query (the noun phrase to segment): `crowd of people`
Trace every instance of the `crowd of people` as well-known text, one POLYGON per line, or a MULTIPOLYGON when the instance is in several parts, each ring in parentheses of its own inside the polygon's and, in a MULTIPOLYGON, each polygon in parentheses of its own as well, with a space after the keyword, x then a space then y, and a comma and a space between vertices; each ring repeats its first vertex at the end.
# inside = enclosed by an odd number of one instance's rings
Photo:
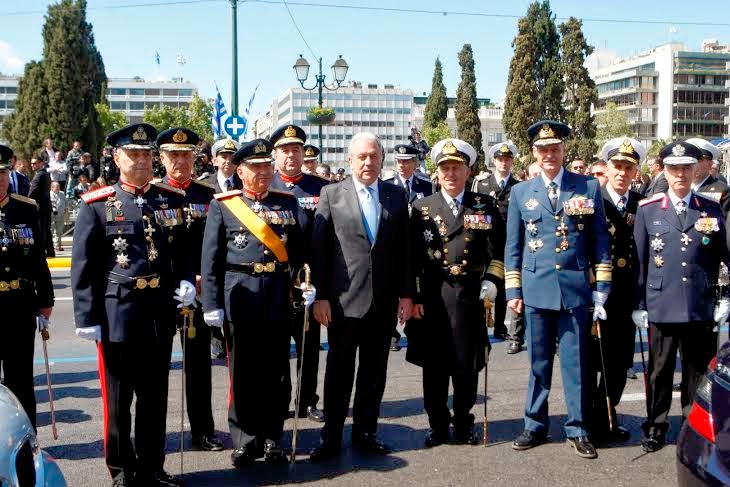
MULTIPOLYGON (((53 209, 46 222, 56 230, 75 188, 100 174, 106 184, 81 192, 74 232, 71 273, 76 334, 97 344, 104 411, 105 460, 114 485, 181 485, 181 481, 163 471, 168 382, 173 338, 179 332, 185 354, 187 408, 194 447, 208 452, 224 449, 215 433, 211 401, 211 336, 217 336, 229 358, 228 424, 233 444, 232 465, 240 469, 261 458, 268 463, 287 462, 290 454, 280 444, 293 395, 295 416, 323 423, 320 445, 309 454, 314 463, 340 456, 351 394, 354 387, 352 446, 380 456, 392 451, 376 434, 390 351, 400 350, 400 323, 408 339, 406 360, 422 369, 423 399, 430 426, 425 446, 478 443, 473 414, 479 373, 485 366, 491 347, 486 324, 494 307, 494 338, 510 339, 509 354, 528 348, 530 368, 523 429, 511 446, 519 451, 546 443, 553 357, 559 355, 567 412, 565 439, 579 457, 597 458, 596 445, 630 437, 615 415, 633 361, 636 329, 648 330, 647 411, 642 448, 651 453, 665 445, 677 350, 682 350, 681 406, 685 417, 703 372, 718 348, 719 330, 730 312, 727 288, 718 288, 721 265, 730 262, 726 229, 729 189, 716 175, 717 148, 700 138, 668 144, 650 162, 651 180, 639 177, 647 148, 630 136, 609 140, 589 168, 582 160, 565 164, 565 140, 572 130, 565 124, 543 119, 527 129, 534 162, 523 175, 512 170, 519 151, 511 142, 495 144, 487 154, 495 171, 472 176, 478 153, 469 143, 451 137, 437 142, 428 152, 436 168, 431 179, 421 165, 425 142, 418 140, 394 147, 395 173, 382 180, 384 148, 378 136, 364 131, 353 136, 348 151, 349 176, 317 162, 319 148, 306 144, 307 133, 295 124, 280 127, 268 138, 249 141, 220 140, 207 147, 193 130, 178 126, 159 133, 149 124, 133 124, 112 133, 98 167, 76 143, 64 160, 49 139, 32 164, 33 184, 9 148, 0 145, 0 235, 8 239, 1 253, 0 298, 28 299, 17 318, 47 329, 54 301, 45 255, 43 205, 53 209), (320 325, 329 329, 322 409, 317 395, 320 325), (289 369, 289 342, 294 337, 297 353, 296 389, 289 369), (33 199, 22 194, 41 179, 47 190, 33 199), (137 399, 133 445, 131 405, 137 399), (449 382, 453 388, 452 408, 448 402, 449 382)), ((5 380, 35 422, 32 371, 32 335, 26 331, 2 357, 5 380)))

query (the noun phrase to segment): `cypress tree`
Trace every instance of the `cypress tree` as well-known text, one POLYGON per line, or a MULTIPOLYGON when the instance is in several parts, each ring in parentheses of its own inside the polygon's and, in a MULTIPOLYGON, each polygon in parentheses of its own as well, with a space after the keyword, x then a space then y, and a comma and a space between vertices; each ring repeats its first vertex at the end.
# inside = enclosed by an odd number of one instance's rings
POLYGON ((555 22, 555 17, 551 10, 549 0, 544 0, 540 2, 536 2, 530 5, 527 16, 528 20, 534 29, 537 49, 536 78, 538 86, 538 102, 541 112, 540 118, 562 121, 564 117, 563 101, 564 85, 562 74, 560 52, 560 39, 555 22))
POLYGON ((432 82, 432 88, 426 104, 424 113, 423 130, 436 128, 442 122, 446 121, 448 112, 448 106, 446 89, 443 83, 442 64, 438 57, 436 58, 434 72, 432 82))
POLYGON ((458 55, 459 64, 462 70, 461 80, 458 87, 455 108, 455 114, 457 126, 457 137, 472 145, 478 153, 477 170, 482 170, 485 158, 482 142, 481 123, 478 114, 479 107, 477 102, 475 66, 471 44, 465 44, 458 55))
POLYGON ((41 62, 32 61, 26 64, 23 76, 19 82, 18 97, 16 101, 16 111, 7 117, 3 125, 2 138, 8 140, 10 146, 19 157, 28 159, 34 155, 38 148, 40 148, 47 129, 46 123, 47 101, 47 96, 44 84, 43 66, 41 62))
POLYGON ((588 71, 584 66, 585 58, 593 52, 593 46, 589 46, 582 31, 582 22, 571 16, 566 22, 560 25, 563 75, 565 83, 565 120, 572 128, 572 136, 566 143, 566 155, 568 160, 579 159, 590 161, 596 152, 596 127, 594 119, 591 113, 591 106, 597 102, 597 91, 594 82, 589 75, 588 71))

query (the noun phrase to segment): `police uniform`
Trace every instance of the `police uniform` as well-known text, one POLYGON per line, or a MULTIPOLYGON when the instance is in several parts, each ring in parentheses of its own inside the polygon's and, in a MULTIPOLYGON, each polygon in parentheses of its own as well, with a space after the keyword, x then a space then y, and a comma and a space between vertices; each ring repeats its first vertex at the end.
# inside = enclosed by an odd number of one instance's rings
MULTIPOLYGON (((688 414, 695 391, 717 347, 713 329, 716 325, 714 316, 715 290, 720 262, 728 263, 728 252, 722 207, 715 201, 691 190, 684 199, 680 199, 670 190, 666 193, 659 193, 641 202, 637 212, 634 234, 639 260, 639 285, 638 315, 644 315, 650 326, 650 353, 649 368, 650 392, 647 421, 643 426, 647 436, 641 444, 646 451, 656 451, 663 446, 667 429, 677 351, 680 350, 682 366, 681 401, 684 417, 688 414)), ((703 155, 698 148, 685 142, 677 142, 665 146, 660 154, 666 165, 681 164, 694 164, 703 155)), ((719 304, 728 307, 727 299, 721 299, 719 304)))
MULTIPOLYGON (((516 353, 520 351, 524 340, 524 321, 522 315, 515 313, 511 310, 507 310, 504 285, 499 288, 500 292, 495 303, 495 319, 494 338, 505 338, 509 335, 511 343, 507 353, 516 353), (505 316, 509 312, 511 334, 507 330, 505 316)), ((475 178, 472 191, 490 196, 496 199, 497 206, 504 221, 506 222, 511 188, 520 182, 511 173, 506 180, 497 181, 496 174, 482 173, 475 178)), ((519 157, 517 147, 509 141, 493 145, 489 150, 487 156, 489 160, 498 157, 509 157, 513 159, 519 157)))
MULTIPOLYGON (((630 316, 636 305, 635 288, 638 277, 638 258, 634 241, 633 228, 639 201, 644 197, 629 188, 623 196, 615 191, 610 181, 600 189, 611 239, 612 285, 605 307, 607 319, 601 321, 601 342, 595 336, 592 342, 590 382, 593 394, 590 402, 592 406, 591 435, 600 439, 629 439, 628 430, 618 425, 615 407, 619 404, 625 387, 628 369, 633 367, 636 331, 630 316), (606 383, 611 404, 611 414, 614 430, 610 431, 606 399, 606 383), (606 376, 602 375, 600 346, 602 346, 606 376)), ((609 141, 601 148, 602 159, 609 163, 613 161, 629 163, 639 168, 647 150, 640 142, 632 138, 620 137, 609 141)))
MULTIPOLYGON (((419 199, 429 196, 433 193, 433 185, 429 178, 418 170, 418 157, 421 153, 415 145, 398 144, 394 148, 394 156, 396 160, 404 160, 413 159, 416 165, 416 169, 409 180, 404 181, 397 173, 383 181, 400 187, 405 190, 409 205, 410 210, 419 199)), ((401 349, 400 342, 401 337, 400 333, 397 329, 397 320, 394 324, 393 333, 391 340, 391 351, 398 351, 401 349)))
MULTIPOLYGON (((181 204, 184 192, 161 183, 152 182, 140 187, 129 185, 121 177, 118 183, 83 195, 74 232, 71 274, 77 335, 89 328, 100 327, 98 357, 104 413, 106 463, 115 482, 123 477, 128 482, 136 475, 137 482, 143 485, 179 485, 177 480, 164 473, 168 380, 172 343, 178 311, 173 291, 180 281, 195 282, 189 243, 179 232, 185 222, 181 204), (137 397, 133 447, 131 439, 131 405, 133 396, 137 397)), ((134 124, 109 134, 106 142, 118 148, 150 151, 157 134, 152 125, 134 124)))
MULTIPOLYGON (((505 254, 506 300, 523 299, 527 345, 531 367, 525 412, 525 431, 513 442, 513 448, 520 450, 536 446, 545 441, 549 425, 548 404, 556 342, 559 348, 563 387, 568 413, 564 428, 569 441, 579 455, 591 458, 595 457, 595 450, 586 437, 587 350, 584 344, 586 335, 590 330, 589 305, 604 298, 611 288, 611 266, 609 237, 598 180, 569 172, 562 168, 551 182, 543 171, 540 176, 512 188, 509 202, 505 254), (592 266, 596 268, 597 290, 601 295, 592 295, 590 277, 592 266)), ((527 129, 534 146, 560 144, 571 132, 565 124, 551 121, 541 121, 527 129)))
MULTIPOLYGON (((414 268, 419 284, 418 294, 414 301, 424 306, 423 318, 409 320, 405 330, 408 337, 407 360, 423 368, 423 383, 424 403, 431 429, 426 445, 433 446, 447 441, 450 422, 454 424, 454 434, 457 442, 473 444, 475 440, 473 430, 474 416, 470 413, 477 396, 478 373, 485 365, 485 348, 489 343, 484 315, 484 304, 480 297, 482 279, 491 280, 495 285, 495 291, 502 286, 504 275, 503 257, 505 232, 504 223, 493 198, 468 191, 462 192, 456 216, 449 203, 453 198, 442 191, 415 201, 411 215, 411 239, 414 268), (448 406, 449 378, 453 384, 453 419, 448 406)), ((431 159, 437 163, 452 160, 460 160, 470 167, 476 160, 476 153, 470 145, 458 139, 446 139, 434 145, 431 159)))
MULTIPOLYGON (((0 307, 3 311, 3 336, 0 342, 0 365, 2 369, 4 383, 17 397, 35 428, 36 422, 36 406, 33 381, 33 361, 36 325, 36 318, 41 308, 51 308, 54 304, 54 292, 42 242, 38 237, 38 208, 35 200, 10 192, 6 187, 6 193, 0 201, 0 307)), ((0 144, 0 172, 8 174, 10 170, 9 163, 14 152, 9 148, 0 144)))
MULTIPOLYGON (((313 174, 300 173, 295 176, 288 176, 278 171, 274 175, 271 188, 275 190, 292 193, 301 209, 301 217, 299 221, 302 231, 302 251, 305 262, 311 254, 311 238, 314 221, 314 216, 322 187, 330 183, 325 179, 313 174)), ((311 322, 306 337, 304 354, 306 358, 302 372, 301 396, 299 410, 295 414, 320 422, 324 420, 323 411, 316 409, 319 398, 317 394, 317 385, 319 361, 320 332, 321 328, 317 323, 311 322)), ((301 298, 301 292, 294 288, 293 293, 292 329, 291 334, 296 344, 297 356, 297 371, 301 363, 302 353, 302 338, 304 311, 301 298)), ((286 125, 279 128, 272 133, 269 139, 274 148, 287 144, 304 144, 307 137, 303 129, 295 125, 286 125)), ((307 150, 304 145, 305 159, 307 150)), ((293 273, 299 269, 292 269, 293 273)))
MULTIPOLYGON (((223 310, 230 329, 229 361, 231 385, 229 396, 228 422, 234 449, 232 457, 234 466, 239 467, 262 456, 272 461, 280 461, 283 456, 279 444, 289 400, 286 378, 289 374, 289 347, 291 332, 291 301, 292 277, 289 269, 299 269, 302 263, 302 248, 299 207, 296 198, 290 193, 273 190, 258 194, 243 189, 216 194, 209 208, 203 243, 206 252, 202 262, 203 309, 208 313, 223 310)), ((271 144, 262 138, 243 144, 232 160, 234 164, 271 164, 271 144)))
MULTIPOLYGON (((215 437, 215 432, 211 401, 212 388, 210 346, 211 336, 210 327, 203 321, 202 312, 197 310, 191 315, 192 319, 188 325, 192 328, 185 333, 181 333, 181 341, 185 336, 185 386, 187 409, 193 444, 203 450, 220 451, 224 447, 215 437)), ((191 177, 187 181, 180 182, 167 175, 161 180, 165 184, 184 192, 182 199, 182 215, 185 223, 180 226, 180 234, 188 242, 191 253, 189 257, 196 275, 200 275, 200 265, 202 253, 202 242, 208 208, 215 192, 214 187, 191 177)), ((156 141, 157 147, 162 151, 193 151, 200 141, 199 137, 194 131, 180 127, 174 127, 160 133, 156 141)), ((178 316, 178 328, 183 329, 183 316, 178 316)))

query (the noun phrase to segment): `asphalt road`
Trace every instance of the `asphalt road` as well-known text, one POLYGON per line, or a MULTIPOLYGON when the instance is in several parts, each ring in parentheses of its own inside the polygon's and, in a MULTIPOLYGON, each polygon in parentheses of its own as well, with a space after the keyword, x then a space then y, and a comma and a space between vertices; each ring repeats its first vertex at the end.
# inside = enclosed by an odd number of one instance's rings
MULTIPOLYGON (((228 450, 217 453, 187 450, 184 455, 185 485, 268 485, 310 483, 337 486, 448 486, 506 484, 511 486, 578 485, 589 483, 594 486, 676 485, 675 447, 671 444, 656 454, 646 455, 640 447, 640 426, 645 414, 642 375, 628 383, 623 401, 618 408, 620 422, 633 431, 628 443, 599 445, 597 460, 579 459, 566 444, 561 426, 566 414, 557 360, 551 399, 551 442, 533 450, 517 452, 510 448, 511 441, 521 430, 527 378, 527 352, 507 356, 505 343, 498 342, 494 346, 489 365, 489 447, 445 445, 432 449, 424 449, 423 441, 428 425, 423 408, 420 369, 405 362, 405 350, 390 354, 387 386, 381 411, 380 436, 394 448, 392 455, 376 458, 363 456, 349 447, 349 419, 346 427, 344 455, 338 460, 324 465, 308 464, 304 453, 317 444, 320 425, 300 419, 299 462, 294 468, 258 463, 242 471, 231 470, 230 461, 230 441, 227 431, 226 414, 227 372, 221 360, 213 366, 213 404, 216 427, 228 450)), ((70 486, 98 486, 111 484, 103 457, 101 396, 97 371, 95 345, 75 338, 68 270, 53 270, 57 301, 53 316, 49 348, 59 439, 54 442, 51 432, 48 397, 40 339, 36 343, 35 381, 38 404, 39 440, 43 448, 56 458, 70 486)), ((177 339, 170 378, 166 471, 176 474, 180 472, 179 440, 180 436, 181 386, 179 343, 177 339)), ((673 443, 678 433, 680 410, 676 397, 672 409, 672 427, 667 438, 673 443)), ((484 408, 483 375, 480 380, 478 402, 473 411, 481 428, 484 408)), ((326 352, 321 352, 319 390, 321 394, 326 352)), ((293 419, 286 423, 284 444, 290 442, 293 419)), ((636 370, 641 371, 641 361, 637 345, 636 370)), ((190 449, 190 437, 186 432, 185 445, 190 449)))

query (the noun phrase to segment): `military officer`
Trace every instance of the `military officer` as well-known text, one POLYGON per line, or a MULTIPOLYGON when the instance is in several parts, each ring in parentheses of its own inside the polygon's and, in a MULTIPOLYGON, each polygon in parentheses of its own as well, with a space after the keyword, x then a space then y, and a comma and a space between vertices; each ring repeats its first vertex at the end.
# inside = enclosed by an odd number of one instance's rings
MULTIPOLYGON (((216 189, 207 183, 196 180, 193 176, 193 167, 195 160, 195 150, 200 140, 198 134, 191 130, 180 127, 173 127, 159 134, 156 141, 161 161, 167 172, 162 182, 185 193, 182 199, 182 207, 184 223, 181 227, 181 233, 188 242, 191 250, 190 258, 193 264, 196 277, 196 291, 200 295, 200 266, 202 251, 202 242, 208 208, 216 189)), ((216 439, 212 412, 211 397, 212 391, 210 345, 211 335, 209 326, 203 321, 201 312, 192 313, 191 330, 181 334, 185 341, 184 345, 186 355, 185 370, 187 413, 189 418, 193 444, 199 449, 209 451, 223 451, 223 444, 216 439)), ((183 317, 177 318, 182 325, 183 317)))
POLYGON ((564 425, 568 443, 583 458, 595 458, 597 454, 587 435, 585 402, 587 387, 587 353, 585 336, 590 330, 589 305, 594 304, 593 318, 606 318, 605 304, 611 285, 610 244, 598 180, 566 171, 563 167, 565 152, 563 141, 571 133, 568 125, 548 120, 537 122, 528 128, 528 137, 532 140, 533 154, 542 169, 540 176, 512 188, 509 202, 505 254, 506 297, 510 308, 518 313, 524 312, 529 357, 531 365, 525 412, 525 429, 514 441, 513 448, 517 450, 532 448, 546 441, 549 421, 547 401, 550 389, 553 360, 557 341, 568 417, 564 425), (596 290, 592 294, 590 281, 591 263, 595 264, 596 290))
MULTIPOLYGON (((206 249, 202 262, 202 283, 204 319, 211 326, 221 327, 226 319, 230 326, 230 340, 229 357, 231 384, 229 395, 228 421, 234 448, 231 458, 234 467, 240 468, 260 457, 271 463, 287 461, 280 444, 288 404, 289 346, 291 331, 291 299, 292 279, 290 268, 299 269, 302 263, 303 249, 301 240, 300 211, 296 198, 290 193, 270 189, 273 173, 270 141, 256 139, 242 145, 232 160, 243 183, 243 189, 216 194, 209 208, 203 244, 206 249)), ((305 292, 302 297, 311 305, 315 292, 305 292)))
POLYGON ((10 162, 13 152, 9 147, 0 144, 0 307, 3 311, 3 337, 0 341, 0 364, 5 384, 17 397, 35 428, 36 422, 36 406, 33 381, 33 361, 36 323, 40 331, 47 329, 54 302, 54 292, 42 242, 38 237, 38 208, 36 202, 28 197, 9 192, 10 180, 10 162))
MULTIPOLYGON (((489 195, 496 199, 500 214, 506 223, 507 213, 511 188, 520 182, 511 173, 514 159, 519 157, 518 148, 510 141, 493 145, 489 150, 487 155, 488 159, 493 161, 495 166, 495 173, 491 175, 481 174, 476 177, 472 189, 476 192, 489 195)), ((501 285, 495 306, 495 318, 494 339, 511 339, 507 352, 511 354, 520 353, 524 341, 524 321, 522 315, 509 311, 509 317, 511 333, 507 333, 506 318, 507 313, 504 284, 501 285)))
POLYGON ((691 144, 700 149, 702 156, 697 162, 692 184, 692 190, 710 198, 717 200, 720 204, 726 217, 730 209, 730 186, 710 174, 713 163, 719 158, 720 152, 716 146, 705 139, 696 138, 686 139, 687 143, 691 144))
POLYGON ((608 318, 601 321, 601 343, 594 340, 592 344, 590 385, 593 389, 592 404, 591 432, 592 438, 602 440, 627 440, 630 436, 628 430, 618 424, 615 408, 621 399, 627 378, 626 370, 633 367, 636 330, 630 317, 635 305, 635 287, 638 276, 638 259, 634 242, 633 229, 638 203, 644 196, 630 189, 631 183, 646 154, 646 149, 639 141, 628 137, 618 137, 605 143, 601 151, 602 160, 607 161, 606 170, 607 181, 601 190, 608 228, 611 239, 611 257, 613 266, 611 291, 605 306, 608 318), (603 347, 605 374, 596 385, 597 374, 601 373, 601 354, 598 345, 603 347), (612 423, 609 423, 606 399, 606 383, 611 404, 612 423), (610 424, 617 425, 611 431, 610 424))
MULTIPOLYGON (((397 144, 394 149, 394 156, 396 164, 396 173, 390 178, 383 180, 401 187, 406 191, 406 195, 409 203, 409 209, 418 200, 431 195, 433 192, 433 185, 428 177, 424 174, 416 170, 418 167, 418 157, 420 152, 415 145, 397 144)), ((397 329, 397 323, 394 323, 393 334, 391 340, 391 351, 398 351, 402 349, 400 343, 401 337, 400 333, 397 329)))
POLYGON ((309 144, 305 144, 303 147, 303 160, 301 170, 304 173, 313 175, 317 175, 317 168, 319 156, 321 152, 319 148, 313 145, 309 144))
MULTIPOLYGON (((303 129, 295 125, 285 125, 274 131, 269 139, 274 148, 275 167, 276 171, 271 185, 273 189, 293 193, 302 211, 300 222, 302 230, 302 249, 304 260, 308 261, 311 254, 310 244, 315 212, 321 189, 329 182, 316 175, 302 173, 302 166, 305 153, 304 146, 307 137, 303 129)), ((324 422, 324 412, 316 407, 320 397, 316 394, 319 360, 320 326, 312 321, 305 342, 305 351, 301 349, 304 311, 301 305, 302 300, 295 288, 294 292, 291 334, 295 341, 297 352, 297 370, 301 363, 302 354, 306 355, 302 375, 301 396, 298 415, 319 422, 324 422)))
POLYGON ((217 171, 199 179, 213 187, 216 193, 218 193, 241 188, 241 182, 236 173, 235 167, 231 162, 232 156, 240 147, 239 142, 231 139, 221 139, 214 143, 211 150, 213 155, 213 164, 217 171))
POLYGON ((104 434, 106 461, 116 487, 131 484, 173 486, 182 483, 163 471, 164 461, 168 382, 172 342, 179 308, 193 304, 195 295, 194 270, 191 266, 191 248, 179 232, 184 222, 182 207, 183 191, 152 180, 152 147, 157 135, 153 127, 146 124, 132 124, 108 135, 107 142, 115 148, 114 159, 120 170, 119 183, 83 195, 75 228, 71 273, 77 336, 97 342, 105 422, 104 434), (132 446, 130 405, 136 394, 135 441, 132 446))
POLYGON ((441 190, 433 195, 415 201, 411 216, 411 237, 414 268, 420 287, 415 303, 413 317, 405 327, 409 342, 406 359, 423 368, 423 384, 424 402, 431 429, 425 444, 430 447, 447 442, 450 422, 454 424, 454 436, 457 443, 476 444, 477 437, 473 430, 474 417, 471 413, 477 394, 478 374, 485 364, 485 347, 489 342, 484 316, 483 298, 488 297, 493 303, 504 278, 503 256, 505 233, 504 223, 493 197, 466 191, 465 184, 478 155, 473 147, 460 139, 446 139, 434 144, 430 157, 437 165, 441 190), (448 407, 449 378, 453 384, 453 418, 448 407))
POLYGON ((638 308, 632 315, 635 324, 645 328, 650 325, 650 352, 649 369, 650 391, 647 420, 643 427, 646 437, 641 443, 645 451, 653 452, 662 448, 665 442, 672 391, 672 382, 677 351, 681 352, 682 371, 681 402, 684 417, 688 414, 695 391, 711 359, 718 351, 713 329, 716 325, 725 323, 730 311, 730 300, 726 296, 716 301, 714 285, 717 281, 720 262, 729 263, 725 224, 722 209, 717 201, 690 190, 698 159, 703 157, 702 151, 688 142, 676 142, 667 145, 660 151, 669 188, 666 193, 659 193, 641 202, 637 212, 634 232, 639 262, 639 293, 638 308))

